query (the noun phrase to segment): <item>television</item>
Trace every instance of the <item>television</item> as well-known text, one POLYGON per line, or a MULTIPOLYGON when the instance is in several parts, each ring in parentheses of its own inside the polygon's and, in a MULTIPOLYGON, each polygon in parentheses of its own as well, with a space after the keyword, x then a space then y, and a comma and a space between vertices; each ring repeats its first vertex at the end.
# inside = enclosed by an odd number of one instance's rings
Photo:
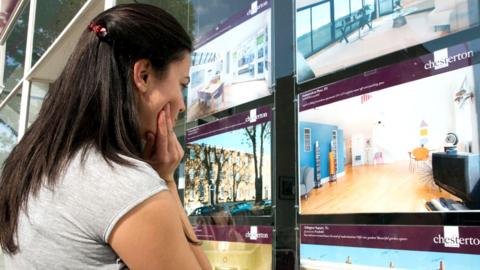
POLYGON ((437 153, 432 153, 432 165, 433 177, 436 184, 463 200, 467 206, 476 209, 478 209, 480 202, 480 187, 478 183, 480 178, 480 155, 467 153, 449 154, 442 152, 437 153))

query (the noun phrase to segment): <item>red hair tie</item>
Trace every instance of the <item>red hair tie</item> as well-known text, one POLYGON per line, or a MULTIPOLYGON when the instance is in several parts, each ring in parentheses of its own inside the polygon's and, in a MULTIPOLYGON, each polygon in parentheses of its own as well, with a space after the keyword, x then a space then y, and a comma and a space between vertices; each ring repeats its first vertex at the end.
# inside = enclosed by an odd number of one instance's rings
POLYGON ((95 32, 97 35, 98 36, 103 38, 107 35, 107 31, 106 28, 102 26, 95 23, 96 22, 91 22, 88 27, 88 28, 91 32, 95 32))

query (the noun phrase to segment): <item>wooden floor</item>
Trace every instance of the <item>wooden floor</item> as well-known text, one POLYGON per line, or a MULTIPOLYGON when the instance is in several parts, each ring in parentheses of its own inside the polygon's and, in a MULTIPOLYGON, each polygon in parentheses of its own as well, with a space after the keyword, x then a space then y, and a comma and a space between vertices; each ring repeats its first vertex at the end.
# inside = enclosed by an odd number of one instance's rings
POLYGON ((423 212, 428 211, 424 203, 434 198, 444 197, 459 200, 444 190, 440 191, 438 187, 432 183, 433 180, 426 169, 419 168, 415 172, 409 171, 409 162, 398 162, 394 164, 368 165, 354 167, 348 166, 345 167, 345 176, 338 178, 337 182, 329 183, 324 184, 322 188, 314 189, 309 193, 307 200, 302 197, 301 204, 301 214, 322 214, 345 213, 405 212, 423 212))

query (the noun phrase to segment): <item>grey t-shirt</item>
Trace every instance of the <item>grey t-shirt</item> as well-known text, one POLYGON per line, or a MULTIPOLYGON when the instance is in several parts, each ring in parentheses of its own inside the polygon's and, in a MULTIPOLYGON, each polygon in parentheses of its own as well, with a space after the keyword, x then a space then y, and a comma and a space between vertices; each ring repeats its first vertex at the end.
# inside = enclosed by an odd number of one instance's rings
POLYGON ((89 150, 83 163, 79 153, 69 164, 54 189, 43 187, 36 197, 31 197, 28 203, 28 216, 23 211, 19 218, 18 237, 19 252, 13 256, 5 255, 5 265, 7 270, 12 269, 122 269, 123 265, 108 243, 109 236, 116 223, 130 210, 158 192, 167 190, 166 184, 152 168, 147 163, 124 157, 136 165, 136 167, 127 167, 112 163, 112 168, 96 150, 89 150))

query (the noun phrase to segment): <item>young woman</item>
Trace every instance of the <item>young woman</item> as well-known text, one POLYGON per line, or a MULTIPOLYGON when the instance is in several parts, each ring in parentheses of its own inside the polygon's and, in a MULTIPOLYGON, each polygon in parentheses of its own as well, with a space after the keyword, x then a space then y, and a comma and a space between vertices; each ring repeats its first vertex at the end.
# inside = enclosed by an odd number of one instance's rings
POLYGON ((6 269, 188 269, 211 269, 209 263, 201 249, 179 200, 173 174, 183 155, 183 151, 173 131, 177 115, 185 108, 182 91, 189 82, 191 39, 174 18, 160 8, 140 4, 118 5, 98 15, 81 35, 79 42, 62 73, 52 86, 44 102, 38 117, 4 163, 0 185, 0 243, 4 252, 6 269))

